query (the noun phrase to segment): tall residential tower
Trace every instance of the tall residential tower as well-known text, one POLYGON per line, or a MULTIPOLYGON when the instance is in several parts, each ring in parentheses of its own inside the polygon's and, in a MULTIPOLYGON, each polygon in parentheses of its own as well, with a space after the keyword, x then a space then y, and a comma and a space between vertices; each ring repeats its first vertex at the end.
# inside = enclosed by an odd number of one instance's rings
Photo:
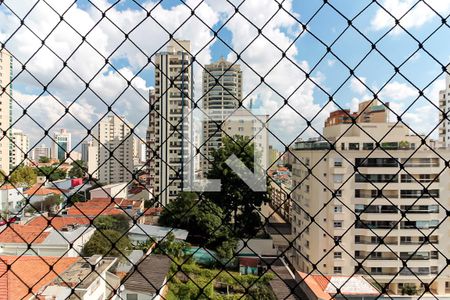
MULTIPOLYGON (((12 86, 11 82, 12 76, 12 56, 5 50, 1 50, 0 53, 0 130, 3 132, 9 129, 11 124, 12 112, 12 86)), ((10 169, 10 155, 12 150, 10 141, 11 137, 9 130, 6 137, 1 133, 0 144, 0 170, 7 174, 9 173, 10 169)))
POLYGON ((243 85, 242 78, 242 73, 240 65, 229 62, 222 58, 219 61, 205 66, 203 73, 203 79, 202 102, 204 111, 207 113, 206 119, 203 123, 203 141, 204 157, 202 156, 201 162, 203 173, 208 171, 210 164, 212 150, 220 147, 223 134, 223 127, 218 127, 226 118, 230 116, 230 112, 238 108, 242 98, 242 89, 243 85))
POLYGON ((155 60, 155 99, 153 107, 151 107, 150 124, 148 135, 151 142, 149 146, 149 153, 155 152, 150 173, 155 198, 164 205, 176 197, 184 188, 183 184, 186 177, 191 175, 192 169, 188 170, 184 168, 185 157, 190 157, 192 146, 191 133, 192 117, 191 113, 193 92, 192 65, 192 57, 190 53, 190 42, 181 40, 171 40, 168 44, 166 51, 157 53, 155 60))

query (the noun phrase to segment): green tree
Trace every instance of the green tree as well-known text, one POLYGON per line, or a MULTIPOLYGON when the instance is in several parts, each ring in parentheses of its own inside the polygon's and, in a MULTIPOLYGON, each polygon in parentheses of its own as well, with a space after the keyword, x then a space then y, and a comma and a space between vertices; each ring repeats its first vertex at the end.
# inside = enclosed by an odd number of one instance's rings
POLYGON ((174 259, 179 259, 185 256, 184 251, 185 250, 191 246, 187 243, 183 241, 179 241, 175 240, 175 236, 171 231, 165 238, 158 242, 154 250, 154 253, 167 255, 174 259))
POLYGON ((126 256, 128 251, 132 248, 131 244, 129 240, 126 236, 122 236, 122 233, 114 230, 104 230, 100 231, 96 231, 85 245, 83 248, 82 254, 85 256, 100 255, 108 256, 121 257, 126 256))
MULTIPOLYGON (((270 196, 268 192, 255 192, 226 164, 226 160, 234 154, 250 170, 254 172, 255 153, 254 144, 246 137, 236 136, 232 138, 225 137, 222 142, 222 146, 212 152, 213 162, 212 167, 208 174, 207 178, 221 180, 221 188, 220 192, 211 192, 205 193, 205 197, 219 206, 225 213, 225 220, 228 224, 234 219, 235 233, 243 237, 253 237, 261 226, 261 219, 258 212, 262 204, 270 201, 270 196)), ((256 152, 256 160, 261 155, 256 152)))
POLYGON ((51 160, 47 157, 40 157, 39 160, 40 163, 49 163, 50 161, 51 160))
POLYGON ((42 167, 36 168, 36 173, 37 171, 38 176, 49 176, 49 180, 51 181, 55 181, 63 179, 65 179, 67 175, 66 171, 56 167, 58 166, 44 166, 42 167))
POLYGON ((36 183, 37 179, 37 175, 36 171, 32 168, 28 166, 24 166, 22 165, 18 167, 12 172, 12 173, 9 179, 10 182, 15 185, 24 185, 28 187, 31 186, 36 183))
POLYGON ((236 245, 233 235, 228 224, 223 224, 224 214, 221 208, 212 202, 206 199, 200 199, 196 193, 181 193, 176 199, 168 204, 162 212, 159 219, 159 225, 169 227, 181 228, 189 231, 188 242, 210 248, 217 251, 220 257, 229 258, 233 256, 236 245))
POLYGON ((69 177, 74 178, 79 178, 84 177, 84 176, 87 171, 86 163, 82 160, 78 160, 73 162, 72 162, 71 166, 72 166, 68 173, 69 177))
POLYGON ((99 230, 110 230, 112 229, 121 233, 124 233, 128 231, 130 227, 130 222, 131 218, 128 215, 124 214, 118 214, 120 215, 115 215, 111 216, 107 215, 101 215, 97 217, 94 221, 94 223, 95 227, 99 230))
POLYGON ((50 212, 54 211, 56 207, 62 203, 62 200, 60 195, 51 195, 40 201, 33 203, 33 205, 34 209, 32 208, 31 210, 36 210, 42 212, 50 212))

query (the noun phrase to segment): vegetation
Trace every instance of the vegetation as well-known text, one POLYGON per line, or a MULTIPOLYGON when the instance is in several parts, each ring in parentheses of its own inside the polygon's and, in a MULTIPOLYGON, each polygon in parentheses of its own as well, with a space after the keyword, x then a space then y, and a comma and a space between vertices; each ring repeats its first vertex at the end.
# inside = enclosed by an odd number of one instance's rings
POLYGON ((42 212, 51 212, 55 211, 55 208, 61 204, 62 200, 61 196, 57 195, 51 195, 40 201, 38 201, 32 204, 28 210, 29 211, 37 211, 35 210, 42 212))
POLYGON ((101 255, 108 256, 121 257, 125 256, 132 246, 128 238, 121 233, 115 230, 108 229, 106 230, 96 231, 85 245, 82 252, 83 256, 101 255))
POLYGON ((72 162, 71 166, 73 167, 68 171, 68 176, 72 178, 79 178, 84 177, 85 173, 87 172, 87 168, 86 163, 82 160, 79 160, 72 162))
POLYGON ((181 271, 177 270, 177 265, 173 264, 168 278, 170 278, 168 300, 181 299, 252 299, 274 300, 276 299, 268 284, 274 275, 267 273, 260 277, 253 275, 242 275, 237 272, 230 271, 224 272, 220 269, 208 269, 200 266, 191 260, 181 265, 181 271), (249 289, 247 295, 245 289, 249 289), (203 292, 199 291, 202 287, 203 292))
POLYGON ((228 226, 223 224, 222 221, 225 218, 222 209, 207 199, 199 199, 198 195, 194 193, 180 193, 179 197, 174 201, 168 204, 161 214, 159 220, 159 225, 170 227, 181 228, 189 231, 188 242, 216 250, 221 257, 227 258, 231 258, 236 245, 236 241, 231 231, 228 226))
POLYGON ((402 295, 416 295, 418 293, 416 285, 412 284, 407 284, 402 287, 401 292, 402 295))
POLYGON ((227 137, 222 140, 222 147, 213 151, 212 155, 214 163, 206 178, 217 179, 221 179, 221 189, 220 193, 214 192, 205 193, 206 198, 213 202, 225 212, 224 217, 225 222, 230 223, 233 219, 235 227, 234 230, 237 235, 243 237, 253 237, 258 231, 262 225, 260 215, 258 211, 262 204, 270 201, 270 196, 268 192, 255 192, 226 164, 226 160, 234 154, 242 161, 247 168, 253 172, 255 168, 254 163, 255 150, 253 145, 247 137, 236 136, 232 139, 227 137))
POLYGON ((66 171, 56 167, 58 166, 44 166, 42 167, 36 168, 36 173, 37 171, 38 176, 49 176, 49 180, 51 181, 55 181, 63 179, 65 179, 67 175, 66 171))
POLYGON ((128 231, 130 227, 130 222, 131 218, 128 215, 124 214, 119 214, 117 215, 112 215, 114 216, 106 215, 99 215, 94 221, 94 226, 99 230, 105 231, 106 230, 114 230, 120 233, 124 233, 128 231))
POLYGON ((40 157, 39 159, 39 163, 49 163, 50 162, 50 158, 46 157, 40 157))
POLYGON ((187 243, 183 241, 179 241, 175 240, 175 237, 173 233, 169 233, 162 241, 158 242, 154 250, 154 253, 167 255, 173 259, 179 260, 184 257, 184 250, 185 250, 191 246, 187 243))
POLYGON ((28 166, 20 165, 13 171, 9 179, 9 182, 15 185, 23 185, 29 187, 35 184, 37 180, 37 175, 36 171, 32 168, 28 166))

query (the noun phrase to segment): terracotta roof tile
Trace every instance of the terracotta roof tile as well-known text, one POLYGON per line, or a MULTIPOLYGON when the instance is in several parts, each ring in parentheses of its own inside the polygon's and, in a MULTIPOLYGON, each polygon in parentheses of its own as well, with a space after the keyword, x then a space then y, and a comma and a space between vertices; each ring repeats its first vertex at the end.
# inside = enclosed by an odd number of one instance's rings
POLYGON ((32 226, 38 226, 42 228, 46 228, 48 225, 48 220, 52 219, 51 220, 51 227, 55 228, 56 230, 60 230, 65 227, 69 225, 86 225, 90 224, 90 220, 87 218, 83 216, 78 216, 72 217, 68 216, 60 217, 52 217, 54 218, 48 217, 40 216, 31 220, 27 225, 32 226))
POLYGON ((0 243, 34 243, 38 244, 43 242, 47 238, 50 233, 50 230, 45 230, 40 226, 21 225, 17 224, 13 224, 6 227, 0 232, 0 243))
POLYGON ((15 256, 0 256, 0 286, 6 282, 7 282, 7 289, 0 289, 0 299, 21 299, 30 297, 29 291, 29 287, 32 287, 33 294, 37 293, 41 288, 48 284, 59 275, 80 259, 79 257, 51 257, 23 256, 19 257, 15 256), (6 264, 11 265, 11 271, 6 272, 1 270, 6 270, 6 264), (51 265, 53 269, 49 270, 51 265))
POLYGON ((30 188, 23 192, 26 194, 30 196, 36 195, 37 196, 42 196, 54 194, 57 195, 62 195, 62 193, 59 189, 51 188, 47 188, 41 184, 35 184, 30 188))

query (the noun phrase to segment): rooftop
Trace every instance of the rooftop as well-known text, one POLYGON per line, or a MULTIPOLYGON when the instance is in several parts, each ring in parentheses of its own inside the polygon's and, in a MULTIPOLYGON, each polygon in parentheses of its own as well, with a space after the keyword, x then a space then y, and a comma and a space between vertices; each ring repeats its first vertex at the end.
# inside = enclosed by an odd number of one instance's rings
POLYGON ((25 191, 24 190, 24 194, 31 196, 40 196, 53 195, 51 194, 58 195, 62 195, 62 191, 58 189, 54 188, 48 188, 46 187, 42 184, 37 183, 30 188, 25 191))
POLYGON ((69 227, 74 227, 77 225, 90 225, 90 220, 83 216, 69 216, 59 217, 61 216, 50 217, 38 216, 27 223, 27 225, 34 226, 39 226, 43 228, 51 227, 57 230, 62 230, 69 227))
POLYGON ((31 293, 35 294, 43 287, 49 283, 57 277, 57 275, 62 273, 73 264, 77 262, 80 258, 78 257, 61 257, 17 256, 0 256, 0 299, 21 299, 32 296, 29 292, 29 287, 33 288, 31 293), (9 264, 10 270, 6 271, 9 264), (49 269, 51 265, 53 269, 49 269))
POLYGON ((83 289, 87 288, 91 285, 94 280, 98 278, 98 275, 108 270, 117 262, 117 258, 109 257, 103 257, 103 258, 99 255, 95 255, 87 260, 80 260, 73 264, 63 272, 60 273, 58 278, 55 278, 49 285, 60 285, 64 286, 75 287, 78 289, 83 289), (92 271, 91 265, 95 265, 95 272, 92 271))
POLYGON ((9 226, 4 225, 0 229, 0 243, 31 243, 38 244, 43 243, 50 233, 51 229, 43 229, 42 226, 35 226, 25 225, 13 224, 9 226))
POLYGON ((160 226, 141 224, 136 224, 129 230, 129 234, 142 235, 158 239, 158 240, 167 236, 170 232, 174 234, 175 238, 181 240, 186 240, 189 232, 186 230, 160 226))
POLYGON ((301 278, 308 287, 318 298, 326 300, 333 299, 335 298, 338 287, 341 292, 337 295, 346 296, 379 296, 380 292, 362 276, 338 276, 332 275, 328 276, 320 275, 314 275, 298 272, 301 278))
POLYGON ((151 254, 144 257, 139 263, 136 268, 132 270, 122 283, 125 287, 128 290, 152 294, 156 293, 163 285, 168 272, 170 267, 171 261, 167 256, 163 255, 157 255, 151 254))

